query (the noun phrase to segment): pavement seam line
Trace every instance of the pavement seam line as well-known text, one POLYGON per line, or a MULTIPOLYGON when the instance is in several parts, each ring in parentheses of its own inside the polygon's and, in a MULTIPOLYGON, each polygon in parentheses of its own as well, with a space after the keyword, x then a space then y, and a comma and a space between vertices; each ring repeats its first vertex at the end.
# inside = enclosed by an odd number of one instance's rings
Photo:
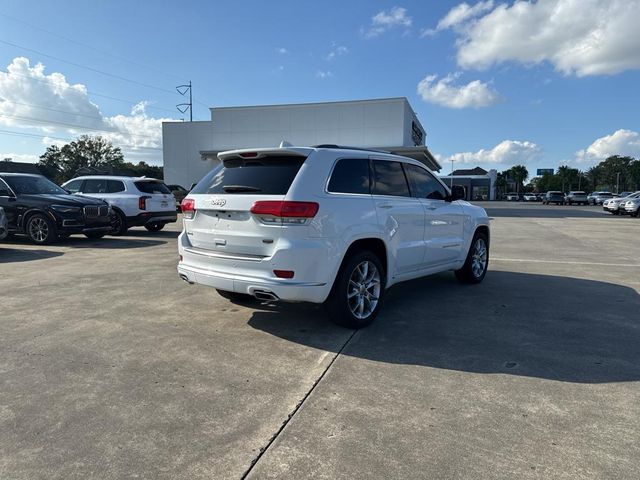
POLYGON ((341 347, 320 375, 314 382, 311 387, 288 415, 274 435, 269 439, 265 447, 261 448, 257 456, 253 460, 248 468, 239 479, 245 480, 252 471, 262 457, 283 431, 288 424, 300 409, 308 398, 330 369, 339 356, 359 330, 354 330, 341 347))

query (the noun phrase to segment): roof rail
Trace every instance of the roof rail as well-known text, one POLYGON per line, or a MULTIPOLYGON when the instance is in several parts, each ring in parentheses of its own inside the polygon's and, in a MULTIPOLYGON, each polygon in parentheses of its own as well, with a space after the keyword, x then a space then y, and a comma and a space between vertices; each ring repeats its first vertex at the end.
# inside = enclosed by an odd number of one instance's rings
POLYGON ((349 150, 364 151, 380 153, 391 154, 391 152, 389 151, 377 149, 348 146, 344 146, 333 144, 321 144, 312 146, 313 148, 334 149, 344 149, 349 150))

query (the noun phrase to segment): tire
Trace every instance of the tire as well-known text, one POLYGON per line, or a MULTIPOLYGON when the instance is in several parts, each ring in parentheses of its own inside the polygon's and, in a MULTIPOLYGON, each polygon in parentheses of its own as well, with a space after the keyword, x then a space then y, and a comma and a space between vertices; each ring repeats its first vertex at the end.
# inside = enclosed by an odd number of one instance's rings
POLYGON ((128 228, 126 218, 122 212, 116 210, 114 216, 112 220, 112 229, 110 233, 112 235, 118 236, 123 235, 127 232, 128 228))
POLYGON ((44 214, 34 214, 28 218, 25 228, 25 232, 30 241, 35 244, 42 245, 54 243, 58 238, 57 230, 53 221, 44 214))
POLYGON ((84 234, 87 238, 92 239, 99 239, 103 238, 106 234, 106 232, 89 232, 84 234))
POLYGON ((487 272, 489 260, 489 243, 486 234, 480 232, 476 232, 471 243, 465 262, 462 268, 454 272, 456 277, 461 283, 476 284, 482 282, 487 272))
POLYGON ((367 249, 355 252, 345 259, 342 264, 328 298, 324 304, 330 319, 335 323, 343 327, 357 329, 365 327, 372 323, 378 315, 383 301, 385 286, 385 272, 379 257, 367 249))
POLYGON ((165 225, 164 223, 153 223, 145 225, 145 227, 148 231, 153 232, 159 231, 163 229, 165 225))
POLYGON ((567 202, 570 207, 572 204, 572 202, 570 201, 568 202, 567 202))

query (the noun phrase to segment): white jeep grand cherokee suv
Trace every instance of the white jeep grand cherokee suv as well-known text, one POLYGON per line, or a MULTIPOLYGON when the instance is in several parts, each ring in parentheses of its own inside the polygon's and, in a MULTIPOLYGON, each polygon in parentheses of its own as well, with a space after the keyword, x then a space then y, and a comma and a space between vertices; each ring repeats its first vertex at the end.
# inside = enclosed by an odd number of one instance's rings
POLYGON ((177 216, 174 196, 166 185, 160 180, 145 177, 105 176, 92 175, 92 176, 77 177, 63 184, 62 187, 74 194, 102 199, 110 205, 115 215, 114 217, 112 234, 119 235, 125 234, 128 228, 136 226, 143 226, 150 231, 159 231, 168 223, 176 222, 177 216))
POLYGON ((229 151, 218 154, 221 163, 202 179, 182 202, 184 228, 179 238, 178 273, 184 281, 215 287, 223 297, 238 300, 254 297, 261 300, 324 303, 332 320, 347 327, 358 328, 370 324, 378 314, 386 289, 399 282, 451 269, 462 282, 480 283, 486 274, 489 256, 489 219, 484 209, 460 200, 462 187, 453 186, 453 193, 419 161, 382 152, 327 145, 307 148, 299 147, 229 151))

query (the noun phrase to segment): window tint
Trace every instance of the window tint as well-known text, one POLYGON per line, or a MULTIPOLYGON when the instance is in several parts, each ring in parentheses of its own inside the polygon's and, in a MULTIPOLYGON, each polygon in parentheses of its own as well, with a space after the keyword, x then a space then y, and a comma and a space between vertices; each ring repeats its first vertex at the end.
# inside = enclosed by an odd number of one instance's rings
POLYGON ((408 185, 400 162, 386 161, 376 161, 373 162, 373 168, 374 184, 373 193, 380 195, 406 196, 410 196, 408 185))
POLYGON ((370 194, 369 159, 340 159, 337 163, 333 171, 328 187, 329 192, 341 193, 370 194))
POLYGON ((139 191, 149 194, 171 194, 171 192, 168 188, 163 182, 155 181, 136 181, 135 184, 139 191))
POLYGON ((405 170, 407 173, 411 187, 411 192, 414 197, 440 200, 444 200, 447 196, 448 193, 445 187, 439 182, 425 169, 412 164, 404 164, 405 170))
POLYGON ((125 187, 123 182, 122 181, 114 180, 108 180, 107 183, 107 187, 108 193, 116 193, 125 191, 125 187))
POLYGON ((89 179, 85 181, 82 193, 107 193, 107 180, 101 179, 89 179))
POLYGON ((5 177, 5 181, 11 188, 16 195, 29 194, 46 194, 67 195, 66 191, 43 176, 9 176, 5 177))
POLYGON ((190 192, 196 194, 254 194, 258 193, 264 195, 285 195, 288 191, 299 170, 307 157, 295 156, 269 156, 264 158, 232 158, 226 160, 215 168, 200 181, 190 192))
POLYGON ((64 187, 64 188, 71 193, 77 193, 80 189, 82 185, 83 180, 74 180, 70 182, 64 187))

